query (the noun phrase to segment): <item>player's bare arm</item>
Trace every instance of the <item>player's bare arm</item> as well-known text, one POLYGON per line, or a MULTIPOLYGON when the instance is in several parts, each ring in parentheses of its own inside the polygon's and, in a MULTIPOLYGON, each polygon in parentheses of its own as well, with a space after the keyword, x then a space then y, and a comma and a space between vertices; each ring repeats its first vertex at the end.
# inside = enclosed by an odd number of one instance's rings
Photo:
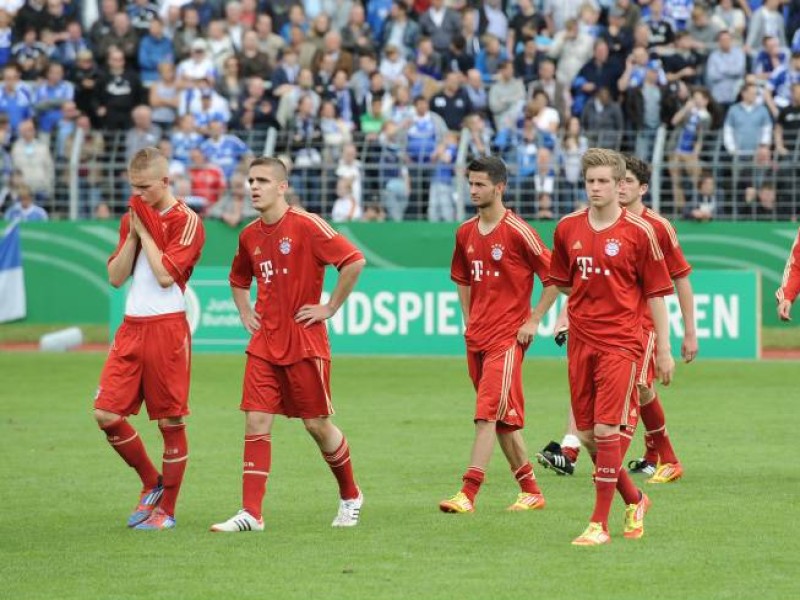
POLYGON ((457 285, 457 291, 462 312, 462 317, 466 327, 468 323, 469 308, 471 295, 471 290, 470 286, 457 285))
POLYGON ((232 296, 239 313, 240 319, 247 332, 251 335, 260 329, 260 317, 254 310, 250 301, 250 290, 238 287, 231 286, 232 296))
POLYGON ((113 287, 117 288, 121 286, 128 278, 132 274, 139 238, 133 227, 131 226, 124 243, 119 252, 108 264, 107 268, 109 281, 113 287))
POLYGON ((135 230, 141 242, 142 248, 159 285, 164 288, 170 287, 174 283, 174 279, 164 266, 162 260, 163 254, 144 225, 134 212, 131 212, 131 221, 132 229, 135 230))
POLYGON ((783 321, 791 321, 790 311, 791 313, 792 302, 786 299, 784 299, 779 301, 777 308, 777 313, 779 318, 783 321))
POLYGON ((696 331, 694 309, 694 298, 691 284, 688 276, 674 280, 676 290, 678 298, 684 326, 684 336, 681 348, 681 355, 686 363, 691 362, 697 355, 699 348, 696 331))
POLYGON ((332 317, 345 301, 353 289, 366 263, 364 258, 345 265, 340 271, 336 285, 327 304, 305 305, 298 310, 295 316, 295 322, 303 323, 306 328, 316 323, 322 322, 332 317))
POLYGON ((657 376, 663 385, 669 385, 673 377, 675 365, 674 359, 672 358, 666 305, 663 297, 648 298, 648 303, 655 329, 657 350, 656 355, 656 368, 657 376))
POLYGON ((554 286, 550 285, 545 287, 536 306, 532 309, 529 317, 517 332, 517 339, 520 344, 527 345, 533 342, 537 330, 542 318, 554 303, 559 293, 558 289, 554 286))
POLYGON ((556 286, 559 292, 560 292, 567 296, 571 295, 572 288, 568 287, 556 286))

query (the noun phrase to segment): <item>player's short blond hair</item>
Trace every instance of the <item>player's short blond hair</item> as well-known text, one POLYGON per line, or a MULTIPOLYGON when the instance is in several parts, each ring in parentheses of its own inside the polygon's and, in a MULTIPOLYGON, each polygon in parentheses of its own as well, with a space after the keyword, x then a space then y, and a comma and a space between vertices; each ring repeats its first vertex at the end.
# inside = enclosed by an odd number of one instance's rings
POLYGON ((270 168, 280 181, 288 180, 288 170, 285 163, 279 158, 265 156, 257 157, 250 162, 249 169, 258 166, 265 166, 270 168))
POLYGON ((169 173, 169 167, 168 160, 158 148, 152 147, 146 147, 136 152, 131 159, 128 166, 129 172, 141 172, 149 170, 157 178, 167 177, 169 173))
POLYGON ((599 167, 610 167, 612 172, 613 179, 617 181, 624 179, 626 172, 626 165, 624 159, 620 153, 612 150, 601 148, 591 148, 587 150, 582 159, 582 173, 585 178, 588 169, 599 167))

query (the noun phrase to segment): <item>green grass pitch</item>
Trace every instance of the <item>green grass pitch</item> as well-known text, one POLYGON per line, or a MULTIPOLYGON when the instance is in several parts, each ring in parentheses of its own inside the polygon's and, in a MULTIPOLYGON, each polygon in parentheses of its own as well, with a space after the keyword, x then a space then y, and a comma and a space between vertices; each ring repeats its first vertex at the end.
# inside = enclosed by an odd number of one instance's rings
MULTIPOLYGON (((600 549, 574 548, 568 542, 584 528, 594 502, 589 463, 582 456, 576 476, 564 477, 536 468, 549 505, 544 511, 530 514, 504 512, 518 490, 498 449, 473 516, 442 515, 437 502, 458 489, 472 439, 473 396, 462 359, 338 358, 333 363, 333 390, 338 422, 350 440, 356 473, 366 497, 361 524, 351 531, 330 528, 338 500, 334 480, 299 422, 279 421, 273 433, 273 464, 265 506, 266 531, 262 534, 209 534, 207 526, 239 509, 243 418, 238 409, 243 356, 195 356, 190 424, 190 461, 178 509, 178 529, 153 533, 126 530, 124 522, 135 501, 139 480, 108 447, 93 421, 90 409, 103 354, 0 353, 0 599, 216 599, 220 598, 443 599, 657 599, 791 599, 800 597, 797 562, 800 551, 800 464, 797 460, 798 368, 794 362, 703 362, 679 367, 674 385, 662 393, 674 444, 686 467, 685 479, 670 486, 647 486, 653 502, 642 541, 622 539, 622 505, 617 499, 612 511, 612 545, 600 549)), ((551 439, 560 439, 566 411, 567 385, 563 361, 526 361, 527 426, 525 433, 531 455, 551 439)), ((140 416, 132 419, 159 465, 161 443, 155 426, 140 416)), ((641 453, 640 434, 630 455, 641 453)))

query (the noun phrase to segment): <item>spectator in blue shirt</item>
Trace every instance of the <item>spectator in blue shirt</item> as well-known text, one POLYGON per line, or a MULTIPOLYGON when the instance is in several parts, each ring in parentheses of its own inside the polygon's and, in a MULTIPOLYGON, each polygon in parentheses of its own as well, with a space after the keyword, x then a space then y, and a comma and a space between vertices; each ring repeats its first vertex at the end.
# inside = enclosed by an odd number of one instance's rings
POLYGON ((43 208, 35 204, 31 189, 26 185, 20 185, 17 191, 18 195, 18 201, 13 204, 5 213, 4 218, 8 221, 22 221, 27 222, 44 221, 48 221, 48 214, 43 208))
POLYGON ((14 64, 8 64, 3 70, 3 84, 0 88, 0 113, 4 113, 8 116, 11 127, 12 135, 16 136, 20 123, 33 117, 33 96, 25 85, 20 82, 21 70, 14 64))
POLYGON ((164 26, 161 20, 156 17, 149 22, 149 32, 143 36, 140 42, 138 52, 138 59, 142 84, 147 88, 159 79, 158 66, 162 63, 175 63, 174 51, 171 39, 164 34, 164 26))
POLYGON ((229 181, 234 172, 244 158, 249 157, 251 153, 247 145, 235 135, 227 134, 225 121, 219 118, 213 118, 209 125, 209 138, 201 144, 200 148, 208 162, 215 164, 221 168, 227 181, 229 181))
POLYGON ((62 107, 65 102, 74 100, 75 91, 72 83, 64 80, 64 67, 58 63, 53 62, 48 67, 46 73, 46 80, 40 84, 36 90, 34 104, 37 114, 37 120, 40 132, 51 133, 62 117, 62 107))

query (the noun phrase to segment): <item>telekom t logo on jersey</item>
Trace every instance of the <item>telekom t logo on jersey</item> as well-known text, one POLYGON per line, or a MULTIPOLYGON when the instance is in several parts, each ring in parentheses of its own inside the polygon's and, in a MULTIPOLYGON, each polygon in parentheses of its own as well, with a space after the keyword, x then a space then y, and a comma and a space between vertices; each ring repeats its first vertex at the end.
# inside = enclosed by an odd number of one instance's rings
POLYGON ((474 281, 481 281, 484 273, 483 260, 473 260, 472 263, 472 269, 471 269, 474 281))
POLYGON ((611 274, 610 269, 601 269, 598 267, 593 267, 593 257, 585 256, 578 256, 576 260, 578 268, 581 272, 581 280, 588 280, 591 274, 610 276, 611 274))
POLYGON ((274 271, 272 267, 272 260, 266 260, 268 261, 261 262, 259 266, 263 277, 264 277, 264 282, 268 284, 271 283, 271 278, 274 274, 274 271))

